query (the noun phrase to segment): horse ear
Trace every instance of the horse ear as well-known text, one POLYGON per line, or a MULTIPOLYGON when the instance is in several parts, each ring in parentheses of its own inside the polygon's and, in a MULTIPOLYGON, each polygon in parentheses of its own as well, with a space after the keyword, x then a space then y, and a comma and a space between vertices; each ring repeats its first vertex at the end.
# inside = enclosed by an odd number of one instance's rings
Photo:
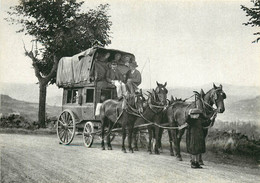
POLYGON ((171 94, 171 101, 174 101, 174 98, 171 94))
POLYGON ((168 82, 165 82, 164 87, 166 87, 167 83, 168 82))
POLYGON ((159 87, 159 83, 156 81, 157 86, 159 87))
POLYGON ((214 89, 217 89, 217 87, 213 82, 213 85, 214 89))
POLYGON ((197 91, 193 91, 196 95, 200 96, 200 95, 197 91))
POLYGON ((140 89, 140 94, 142 94, 142 89, 140 89))
POLYGON ((221 83, 219 87, 222 89, 222 85, 221 83))
POLYGON ((200 94, 203 98, 205 95, 205 93, 203 89, 201 89, 200 94))

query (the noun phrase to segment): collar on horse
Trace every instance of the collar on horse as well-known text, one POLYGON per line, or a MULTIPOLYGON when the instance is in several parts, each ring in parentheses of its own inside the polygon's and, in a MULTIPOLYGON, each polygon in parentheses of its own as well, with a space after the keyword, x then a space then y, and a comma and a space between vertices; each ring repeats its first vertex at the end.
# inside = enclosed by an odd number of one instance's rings
POLYGON ((156 114, 161 112, 167 109, 168 105, 168 104, 161 106, 163 105, 155 105, 148 102, 148 105, 149 107, 153 112, 154 113, 156 114), (156 112, 153 108, 162 109, 158 111, 157 110, 156 112))

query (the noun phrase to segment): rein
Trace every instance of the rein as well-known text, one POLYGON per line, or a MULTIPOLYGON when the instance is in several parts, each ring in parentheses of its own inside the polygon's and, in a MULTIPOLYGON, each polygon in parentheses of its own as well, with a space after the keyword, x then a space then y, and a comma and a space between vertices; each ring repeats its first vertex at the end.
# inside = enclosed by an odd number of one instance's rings
POLYGON ((171 130, 176 130, 176 129, 180 130, 188 126, 188 124, 186 124, 186 123, 180 126, 176 127, 167 127, 163 125, 167 125, 171 123, 168 123, 161 125, 155 123, 147 119, 143 116, 144 115, 140 113, 140 115, 145 121, 149 122, 148 124, 138 125, 139 126, 135 128, 137 128, 149 126, 156 126, 160 128, 171 130))

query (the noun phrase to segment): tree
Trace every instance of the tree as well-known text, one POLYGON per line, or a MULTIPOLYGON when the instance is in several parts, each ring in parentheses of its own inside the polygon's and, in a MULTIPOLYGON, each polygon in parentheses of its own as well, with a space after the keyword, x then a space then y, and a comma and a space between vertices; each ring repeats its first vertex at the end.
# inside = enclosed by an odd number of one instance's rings
POLYGON ((11 7, 6 20, 12 24, 17 24, 21 27, 16 31, 19 33, 24 33, 33 37, 31 51, 28 51, 24 45, 25 55, 31 59, 35 74, 39 82, 39 104, 38 119, 41 127, 45 127, 45 116, 47 85, 55 83, 57 66, 61 57, 66 56, 71 56, 84 50, 91 47, 95 41, 101 42, 103 46, 110 44, 110 28, 112 23, 108 14, 109 4, 100 5, 95 9, 90 9, 86 12, 81 11, 81 7, 84 2, 76 2, 76 0, 20 0, 19 5, 11 7))
MULTIPOLYGON (((246 16, 250 17, 248 22, 244 23, 243 24, 243 25, 248 26, 256 27, 260 27, 260 0, 253 0, 251 1, 254 5, 254 7, 253 8, 249 8, 243 5, 241 5, 241 9, 246 12, 246 16)), ((259 36, 255 41, 254 39, 253 43, 258 43, 258 42, 260 39, 260 32, 256 32, 255 34, 254 32, 254 35, 258 35, 259 36)))

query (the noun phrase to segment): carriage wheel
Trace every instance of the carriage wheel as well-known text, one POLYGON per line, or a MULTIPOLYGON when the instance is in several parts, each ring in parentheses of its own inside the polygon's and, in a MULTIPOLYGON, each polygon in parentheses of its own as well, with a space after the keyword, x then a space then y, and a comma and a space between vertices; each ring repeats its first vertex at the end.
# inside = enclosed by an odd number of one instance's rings
POLYGON ((94 130, 94 126, 92 122, 87 122, 84 127, 83 134, 83 141, 85 146, 89 148, 90 148, 93 142, 94 138, 94 133, 93 135, 94 130))
POLYGON ((60 144, 64 144, 67 145, 71 143, 75 135, 76 124, 74 115, 73 114, 70 110, 64 110, 59 117, 57 121, 57 135, 60 142, 60 144))

